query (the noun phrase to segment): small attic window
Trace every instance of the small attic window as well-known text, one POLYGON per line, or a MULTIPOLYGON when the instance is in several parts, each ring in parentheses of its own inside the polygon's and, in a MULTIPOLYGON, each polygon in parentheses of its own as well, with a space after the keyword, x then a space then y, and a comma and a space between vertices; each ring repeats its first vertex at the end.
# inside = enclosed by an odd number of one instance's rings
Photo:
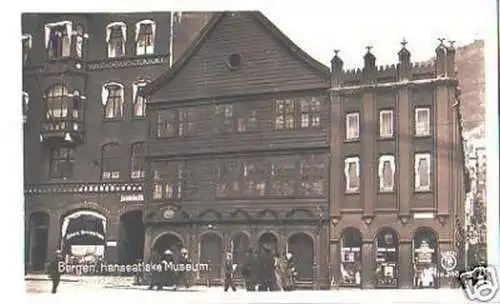
POLYGON ((228 59, 227 64, 230 70, 236 70, 241 67, 241 63, 242 59, 240 55, 236 53, 232 53, 234 54, 229 55, 228 59))

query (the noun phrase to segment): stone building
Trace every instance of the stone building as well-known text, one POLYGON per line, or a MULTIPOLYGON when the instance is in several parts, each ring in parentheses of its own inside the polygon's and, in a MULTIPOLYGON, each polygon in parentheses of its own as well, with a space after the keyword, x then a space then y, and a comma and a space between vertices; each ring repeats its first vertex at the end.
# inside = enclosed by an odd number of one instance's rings
POLYGON ((30 13, 22 15, 23 76, 24 156, 26 237, 26 265, 29 270, 43 270, 46 260, 55 249, 61 248, 66 255, 104 259, 108 261, 130 261, 142 256, 144 233, 142 226, 143 194, 145 166, 143 156, 147 125, 145 114, 146 100, 136 95, 140 87, 155 79, 170 66, 172 50, 172 22, 180 33, 178 51, 184 49, 191 32, 197 33, 211 13, 186 13, 190 20, 198 18, 198 22, 185 23, 178 13, 173 21, 169 12, 157 13, 97 14, 46 14, 30 13))

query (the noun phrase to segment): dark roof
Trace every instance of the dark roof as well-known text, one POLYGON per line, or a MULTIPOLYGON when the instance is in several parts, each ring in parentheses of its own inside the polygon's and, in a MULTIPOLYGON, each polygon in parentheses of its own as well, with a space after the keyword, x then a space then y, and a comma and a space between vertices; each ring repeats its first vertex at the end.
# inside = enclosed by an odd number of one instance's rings
MULTIPOLYGON (((142 95, 150 95, 162 87, 175 77, 175 76, 203 44, 205 40, 215 28, 219 21, 227 14, 232 12, 216 12, 202 29, 194 40, 190 44, 185 51, 173 65, 173 66, 155 80, 145 87, 143 87, 140 93, 142 95)), ((249 14, 252 17, 279 41, 283 43, 289 50, 297 55, 313 69, 319 73, 319 74, 329 78, 330 72, 329 68, 313 58, 299 47, 282 32, 266 17, 261 12, 255 11, 248 11, 243 13, 249 14)))

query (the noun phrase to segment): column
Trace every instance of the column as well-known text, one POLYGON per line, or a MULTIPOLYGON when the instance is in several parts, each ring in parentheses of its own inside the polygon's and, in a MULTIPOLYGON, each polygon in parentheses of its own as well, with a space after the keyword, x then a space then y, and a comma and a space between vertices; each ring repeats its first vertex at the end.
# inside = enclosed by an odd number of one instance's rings
POLYGON ((362 184, 361 195, 364 206, 364 216, 368 217, 373 216, 374 199, 376 199, 375 176, 374 172, 377 172, 375 164, 376 160, 375 151, 375 136, 367 133, 373 132, 373 128, 376 128, 377 122, 375 111, 375 95, 373 91, 368 91, 363 95, 362 102, 362 112, 361 119, 362 123, 361 128, 361 144, 362 148, 361 159, 361 180, 362 184))
POLYGON ((453 140, 452 142, 451 121, 451 108, 449 100, 447 84, 442 84, 437 86, 437 98, 434 103, 435 107, 435 118, 433 119, 436 132, 435 131, 436 141, 434 161, 436 187, 433 189, 436 194, 437 202, 438 215, 449 215, 448 204, 452 198, 450 194, 452 188, 450 183, 452 179, 450 167, 454 165, 452 162, 451 155, 453 140))
POLYGON ((373 240, 369 239, 370 240, 363 240, 362 249, 362 288, 367 289, 371 289, 375 288, 375 267, 374 263, 376 255, 374 251, 374 244, 373 240))
POLYGON ((340 264, 341 260, 340 253, 340 243, 338 239, 330 241, 330 258, 331 256, 330 263, 330 284, 332 280, 333 279, 335 286, 340 286, 342 279, 341 281, 340 264))
POLYGON ((414 273, 413 269, 412 252, 412 247, 411 240, 400 240, 399 255, 399 288, 405 289, 409 289, 413 288, 413 277, 414 273))
POLYGON ((110 264, 118 262, 118 249, 117 245, 118 241, 119 219, 115 216, 110 216, 106 222, 106 232, 105 239, 106 243, 105 250, 105 261, 110 264), (110 241, 113 242, 111 246, 107 246, 110 241))
POLYGON ((152 227, 146 224, 145 230, 144 249, 143 260, 149 262, 151 258, 152 240, 152 227))
POLYGON ((412 136, 411 123, 412 119, 411 115, 410 98, 410 91, 407 87, 399 88, 398 101, 396 104, 397 122, 397 154, 396 165, 398 169, 399 180, 398 181, 399 188, 397 192, 399 207, 399 213, 403 216, 410 216, 410 193, 412 193, 411 184, 412 177, 411 172, 413 171, 411 167, 412 159, 412 136))
POLYGON ((340 177, 343 171, 343 164, 341 152, 342 142, 343 137, 341 133, 343 120, 341 103, 342 99, 338 92, 332 92, 331 97, 331 110, 330 149, 330 166, 331 170, 330 177, 330 217, 340 217, 341 202, 343 191, 341 184, 341 179, 340 177), (339 168, 341 169, 339 173, 339 168))
MULTIPOLYGON (((60 225, 59 216, 58 212, 54 212, 50 214, 48 232, 47 251, 46 260, 49 261, 55 258, 55 251, 59 249, 60 249, 60 225)), ((30 251, 30 255, 31 257, 31 253, 30 251)))

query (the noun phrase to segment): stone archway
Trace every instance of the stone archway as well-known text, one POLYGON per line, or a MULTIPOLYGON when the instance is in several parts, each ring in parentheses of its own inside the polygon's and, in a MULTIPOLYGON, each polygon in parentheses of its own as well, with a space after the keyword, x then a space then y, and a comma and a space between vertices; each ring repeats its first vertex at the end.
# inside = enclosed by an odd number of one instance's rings
POLYGON ((131 264, 135 262, 139 259, 143 260, 145 232, 143 221, 142 210, 134 210, 122 214, 120 218, 119 231, 118 244, 119 248, 118 253, 120 263, 127 264, 131 264))
POLYGON ((79 263, 100 262, 104 260, 106 244, 106 224, 107 220, 105 216, 93 210, 75 210, 68 214, 62 217, 60 234, 61 236, 61 242, 60 247, 64 257, 68 259, 73 263, 79 263))
POLYGON ((376 288, 398 288, 399 284, 399 238, 397 232, 391 228, 383 228, 377 233, 375 238, 376 258, 376 271, 375 275, 376 279, 376 288))
POLYGON ((166 232, 159 235, 153 242, 152 246, 152 250, 156 252, 161 256, 165 253, 166 250, 171 250, 175 256, 179 256, 180 250, 185 246, 181 238, 175 234, 170 232, 166 232))
POLYGON ((278 240, 274 233, 268 232, 266 232, 259 237, 258 242, 259 251, 260 251, 265 247, 269 247, 274 255, 274 253, 279 253, 278 246, 278 240))
POLYGON ((207 272, 200 274, 203 278, 209 285, 214 280, 221 280, 221 272, 223 260, 224 250, 221 237, 217 234, 212 232, 202 234, 200 242, 200 253, 199 255, 200 259, 200 263, 204 264, 208 264, 209 268, 207 272))
POLYGON ((341 276, 340 281, 340 285, 348 287, 361 287, 362 261, 362 237, 359 230, 351 227, 344 230, 341 237, 340 250, 340 272, 341 276))
POLYGON ((439 273, 438 258, 438 244, 437 235, 434 230, 427 228, 419 228, 414 233, 412 241, 412 259, 414 272, 413 277, 413 288, 438 288, 439 281, 438 278, 439 273))
POLYGON ((308 235, 304 233, 296 233, 289 237, 288 242, 288 252, 292 253, 293 259, 295 266, 298 280, 303 281, 313 281, 314 248, 314 240, 308 235))
POLYGON ((26 264, 30 270, 37 271, 44 271, 47 260, 49 224, 50 216, 44 212, 36 212, 31 214, 26 231, 26 251, 25 256, 26 260, 26 264))

